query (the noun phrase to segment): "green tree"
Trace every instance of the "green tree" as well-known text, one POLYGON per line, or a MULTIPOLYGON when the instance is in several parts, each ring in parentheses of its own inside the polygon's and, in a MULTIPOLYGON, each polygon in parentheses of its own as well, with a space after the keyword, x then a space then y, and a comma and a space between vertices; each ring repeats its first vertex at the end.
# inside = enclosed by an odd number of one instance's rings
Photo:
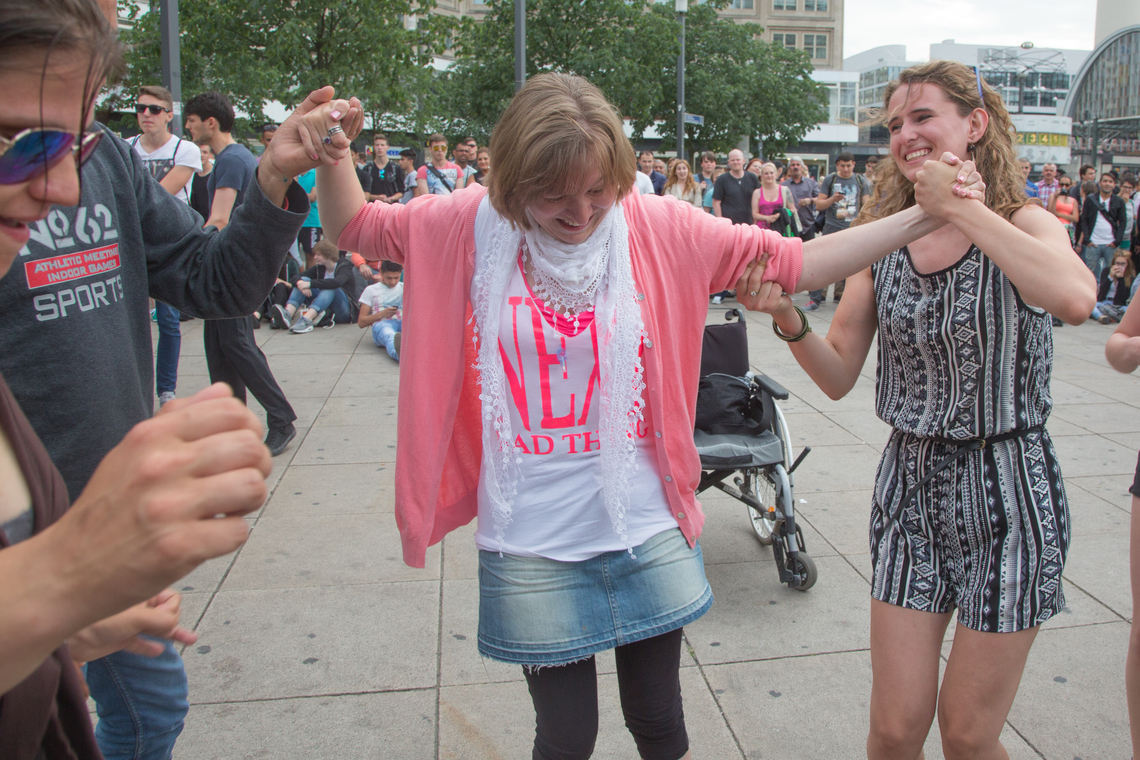
MULTIPOLYGON (((312 90, 332 83, 340 94, 359 96, 377 126, 383 126, 382 116, 416 120, 417 97, 431 81, 431 58, 443 52, 456 24, 452 19, 434 14, 435 0, 180 0, 180 35, 182 86, 185 97, 213 88, 231 95, 235 105, 254 117, 261 116, 266 102, 277 101, 292 109, 312 90), (416 24, 404 23, 414 16, 416 24)), ((147 13, 128 0, 119 0, 121 10, 133 23, 122 35, 128 46, 127 69, 119 99, 132 97, 136 86, 161 81, 157 4, 147 13)))
MULTIPOLYGON (((675 141, 677 36, 680 27, 671 6, 644 0, 527 0, 527 76, 544 71, 561 71, 581 75, 595 83, 629 120, 636 141, 654 124, 668 145, 675 141)), ((771 153, 799 139, 827 114, 821 105, 824 89, 810 79, 811 66, 805 54, 769 45, 757 39, 762 29, 752 24, 739 25, 718 18, 717 13, 728 0, 691 5, 686 24, 686 110, 705 115, 705 126, 687 129, 687 145, 724 152, 744 137, 762 141, 771 153)), ((488 15, 481 24, 465 23, 457 36, 457 63, 447 76, 454 113, 463 114, 464 130, 485 138, 513 93, 514 0, 491 0, 488 15)))

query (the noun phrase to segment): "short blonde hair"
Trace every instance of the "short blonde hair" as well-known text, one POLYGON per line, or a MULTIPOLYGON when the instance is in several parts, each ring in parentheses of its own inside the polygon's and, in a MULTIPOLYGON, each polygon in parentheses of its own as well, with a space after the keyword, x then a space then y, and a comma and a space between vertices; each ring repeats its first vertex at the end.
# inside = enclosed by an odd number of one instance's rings
POLYGON ((496 210, 517 226, 530 229, 525 209, 545 193, 563 194, 579 191, 590 169, 599 168, 605 186, 620 198, 629 193, 635 181, 635 156, 632 144, 625 136, 621 117, 596 86, 580 77, 559 73, 544 73, 532 77, 515 95, 493 130, 489 145, 496 169, 488 180, 489 199, 496 210))

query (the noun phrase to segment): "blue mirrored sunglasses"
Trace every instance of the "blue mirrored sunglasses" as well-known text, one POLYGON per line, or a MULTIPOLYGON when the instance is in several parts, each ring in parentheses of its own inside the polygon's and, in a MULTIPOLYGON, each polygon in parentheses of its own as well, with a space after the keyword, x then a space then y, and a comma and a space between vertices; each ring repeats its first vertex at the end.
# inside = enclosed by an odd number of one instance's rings
POLYGON ((102 130, 85 133, 76 145, 76 135, 65 131, 45 129, 28 129, 17 134, 11 139, 0 137, 0 184, 6 185, 22 183, 43 174, 67 155, 77 155, 77 169, 83 165, 93 152, 103 136, 102 130))

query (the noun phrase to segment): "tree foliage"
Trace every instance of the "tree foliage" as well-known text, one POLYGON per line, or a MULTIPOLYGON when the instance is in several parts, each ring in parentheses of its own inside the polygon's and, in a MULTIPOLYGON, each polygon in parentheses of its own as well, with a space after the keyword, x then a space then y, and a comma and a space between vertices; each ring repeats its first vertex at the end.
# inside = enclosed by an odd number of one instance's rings
MULTIPOLYGON (((686 127, 687 147, 725 152, 745 137, 764 144, 768 153, 777 153, 799 140, 815 125, 826 118, 825 89, 810 79, 811 66, 806 54, 761 42, 759 25, 731 23, 716 16, 727 0, 690 5, 686 21, 686 110, 705 116, 705 125, 686 127)), ((527 75, 554 70, 581 75, 595 83, 629 120, 636 140, 653 124, 667 145, 675 142, 676 112, 676 73, 679 23, 671 5, 642 0, 527 0, 527 75)), ((458 62, 448 75, 454 113, 463 114, 464 124, 459 129, 485 138, 513 93, 514 39, 514 0, 489 0, 490 10, 482 24, 464 23, 457 39, 458 62)))
MULTIPOLYGON (((181 0, 179 10, 182 87, 185 99, 203 91, 214 88, 229 95, 237 107, 254 117, 262 115, 266 102, 277 101, 292 109, 313 89, 332 83, 339 94, 359 96, 371 116, 391 115, 413 123, 417 118, 417 107, 430 98, 435 79, 431 68, 432 56, 443 52, 456 25, 452 19, 433 14, 434 0, 181 0), (417 24, 405 24, 405 19, 415 16, 417 24)), ((158 2, 148 13, 129 0, 119 0, 121 12, 134 23, 122 35, 128 46, 127 67, 120 98, 132 98, 136 86, 161 82, 158 2)))

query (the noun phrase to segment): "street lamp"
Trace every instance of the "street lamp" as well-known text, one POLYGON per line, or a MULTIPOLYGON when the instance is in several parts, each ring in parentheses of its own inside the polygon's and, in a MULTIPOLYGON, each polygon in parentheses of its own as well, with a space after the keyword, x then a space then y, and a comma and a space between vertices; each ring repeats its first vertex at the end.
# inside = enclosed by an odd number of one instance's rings
POLYGON ((515 0, 515 43, 514 47, 515 57, 515 89, 516 93, 526 83, 526 24, 525 20, 526 12, 526 0, 515 0))
POLYGON ((688 8, 688 0, 674 0, 680 26, 679 33, 679 51, 677 67, 677 155, 679 159, 685 160, 684 146, 685 100, 684 80, 685 60, 685 14, 688 8))

